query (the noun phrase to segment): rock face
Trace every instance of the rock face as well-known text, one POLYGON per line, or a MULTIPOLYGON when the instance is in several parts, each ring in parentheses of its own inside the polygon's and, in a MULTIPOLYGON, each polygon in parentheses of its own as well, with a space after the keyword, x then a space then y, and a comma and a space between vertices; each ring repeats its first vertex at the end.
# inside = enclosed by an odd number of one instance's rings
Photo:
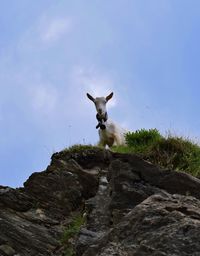
POLYGON ((141 159, 135 155, 114 153, 109 151, 94 148, 72 152, 64 151, 54 154, 51 162, 45 171, 32 174, 24 184, 23 188, 15 189, 0 186, 0 255, 23 256, 52 256, 70 255, 85 256, 126 256, 139 255, 172 256, 200 255, 200 180, 187 174, 170 170, 163 170, 141 159), (78 213, 86 215, 86 221, 77 234, 63 242, 63 235, 69 227, 73 217, 78 213), (71 242, 72 247, 68 248, 71 242))

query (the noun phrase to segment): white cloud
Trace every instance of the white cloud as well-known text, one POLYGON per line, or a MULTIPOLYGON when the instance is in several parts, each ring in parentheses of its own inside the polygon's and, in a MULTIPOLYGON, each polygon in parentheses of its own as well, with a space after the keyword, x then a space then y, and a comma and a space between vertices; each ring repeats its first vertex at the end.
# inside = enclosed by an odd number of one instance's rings
POLYGON ((58 94, 56 89, 48 86, 42 85, 38 85, 34 86, 31 86, 30 90, 29 91, 31 100, 31 104, 32 108, 35 112, 39 114, 51 115, 56 112, 55 111, 57 107, 58 101, 58 94))
MULTIPOLYGON (((113 80, 109 77, 105 75, 95 71, 94 69, 90 68, 91 69, 87 69, 80 67, 75 67, 72 76, 72 84, 76 84, 80 91, 83 95, 82 98, 87 92, 89 93, 94 97, 99 97, 106 96, 113 91, 115 92, 113 80)), ((116 105, 116 101, 115 97, 108 103, 108 108, 113 107, 116 105)))
POLYGON ((69 19, 67 18, 55 18, 51 20, 45 18, 41 23, 42 27, 40 30, 40 32, 41 40, 45 42, 50 42, 58 40, 67 33, 68 33, 71 27, 71 23, 69 19))
POLYGON ((72 22, 71 18, 67 17, 49 17, 44 15, 44 16, 37 20, 32 26, 28 28, 26 32, 23 34, 18 43, 18 50, 22 51, 23 52, 29 50, 27 51, 37 50, 47 46, 48 45, 52 46, 51 45, 57 42, 67 35, 71 30, 72 26, 72 22))

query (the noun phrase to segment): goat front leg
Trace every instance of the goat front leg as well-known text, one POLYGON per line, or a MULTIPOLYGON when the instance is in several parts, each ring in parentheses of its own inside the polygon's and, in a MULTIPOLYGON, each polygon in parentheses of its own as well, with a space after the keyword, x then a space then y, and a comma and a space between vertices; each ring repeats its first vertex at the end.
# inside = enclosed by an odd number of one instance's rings
POLYGON ((119 134, 114 134, 114 141, 113 145, 115 146, 119 146, 124 144, 122 141, 121 135, 119 134))
POLYGON ((99 132, 99 139, 98 146, 102 148, 105 148, 106 146, 106 142, 103 135, 102 134, 101 130, 97 131, 99 132))

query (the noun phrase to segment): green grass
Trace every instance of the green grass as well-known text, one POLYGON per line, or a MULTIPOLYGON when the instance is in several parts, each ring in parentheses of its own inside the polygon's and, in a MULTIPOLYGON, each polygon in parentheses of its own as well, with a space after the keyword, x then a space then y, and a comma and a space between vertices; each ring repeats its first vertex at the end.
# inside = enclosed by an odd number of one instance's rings
POLYGON ((112 150, 116 152, 125 153, 135 153, 140 155, 143 159, 151 161, 153 163, 165 168, 187 172, 195 176, 200 177, 200 147, 197 143, 193 142, 189 139, 181 137, 173 136, 169 135, 168 137, 165 137, 160 134, 158 130, 154 129, 146 130, 142 129, 135 132, 129 133, 126 134, 126 140, 127 146, 113 147, 112 150))
POLYGON ((156 143, 162 139, 162 137, 158 131, 157 129, 152 129, 148 130, 143 129, 139 130, 138 130, 135 132, 130 133, 130 132, 126 134, 126 140, 127 144, 134 152, 141 153, 148 151, 149 147, 155 143, 156 143))
POLYGON ((96 149, 100 149, 98 147, 94 146, 89 144, 89 145, 76 144, 72 146, 63 150, 63 151, 67 152, 74 153, 84 150, 96 149))
POLYGON ((73 241, 78 234, 82 226, 83 225, 84 225, 86 220, 85 217, 81 216, 83 215, 79 213, 73 217, 71 222, 65 228, 63 232, 63 234, 61 240, 62 245, 65 247, 65 256, 74 256, 75 254, 74 248, 73 245, 73 241))
POLYGON ((65 248, 64 252, 64 256, 75 256, 75 252, 72 245, 70 245, 66 248, 65 248))

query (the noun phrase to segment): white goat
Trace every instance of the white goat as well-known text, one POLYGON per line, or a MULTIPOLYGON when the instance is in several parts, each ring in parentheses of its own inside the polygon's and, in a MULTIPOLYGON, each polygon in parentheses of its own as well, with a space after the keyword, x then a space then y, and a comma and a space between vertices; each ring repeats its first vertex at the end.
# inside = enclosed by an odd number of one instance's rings
POLYGON ((87 92, 87 97, 92 101, 94 102, 97 112, 97 116, 96 116, 99 123, 96 128, 100 128, 98 131, 100 140, 98 144, 100 146, 106 147, 106 145, 110 147, 114 145, 118 146, 119 145, 125 145, 125 139, 124 135, 126 131, 120 127, 108 118, 106 107, 106 103, 113 97, 113 92, 106 97, 100 97, 94 98, 89 94, 87 92))

